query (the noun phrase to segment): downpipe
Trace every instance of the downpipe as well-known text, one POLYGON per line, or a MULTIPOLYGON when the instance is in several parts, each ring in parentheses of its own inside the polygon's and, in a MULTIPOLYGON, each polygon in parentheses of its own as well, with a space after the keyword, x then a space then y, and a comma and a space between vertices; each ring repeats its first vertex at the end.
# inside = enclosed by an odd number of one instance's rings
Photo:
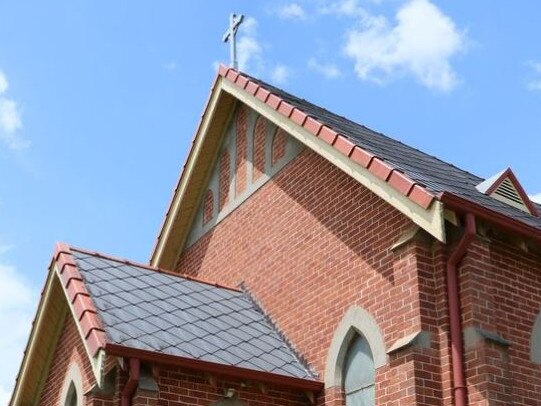
POLYGON ((129 377, 121 393, 120 406, 131 406, 133 395, 138 385, 140 376, 140 360, 136 358, 130 358, 128 364, 128 369, 129 377))
POLYGON ((475 237, 476 233, 476 224, 474 214, 467 213, 465 219, 465 230, 458 244, 447 260, 447 288, 449 311, 450 326, 453 385, 454 398, 456 406, 467 406, 468 402, 467 397, 467 390, 464 369, 464 358, 460 300, 459 283, 458 271, 457 267, 464 257, 468 248, 475 237))

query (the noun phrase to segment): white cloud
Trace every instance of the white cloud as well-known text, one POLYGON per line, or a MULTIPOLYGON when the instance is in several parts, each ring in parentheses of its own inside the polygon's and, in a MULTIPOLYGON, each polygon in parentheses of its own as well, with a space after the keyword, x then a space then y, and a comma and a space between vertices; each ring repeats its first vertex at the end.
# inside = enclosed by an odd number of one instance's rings
POLYGON ((528 90, 535 91, 541 91, 541 63, 539 62, 531 62, 528 64, 533 72, 533 78, 528 81, 527 86, 528 90))
POLYGON ((291 74, 290 70, 287 66, 279 64, 274 67, 271 72, 271 77, 272 81, 278 84, 285 84, 288 80, 291 74))
POLYGON ((308 67, 314 71, 324 76, 329 79, 337 78, 337 77, 341 76, 341 72, 337 65, 330 63, 320 63, 316 58, 311 58, 308 62, 308 67))
POLYGON ((257 38, 257 20, 251 17, 249 17, 244 20, 239 29, 239 37, 237 45, 237 55, 239 67, 239 70, 244 71, 252 70, 256 74, 260 72, 262 68, 262 48, 257 38))
POLYGON ((8 87, 8 82, 6 77, 4 73, 0 70, 0 95, 1 95, 7 91, 8 87))
POLYGON ((9 149, 16 150, 24 149, 30 147, 30 142, 24 139, 20 136, 19 131, 22 127, 22 123, 20 109, 16 101, 5 96, 5 94, 9 86, 7 79, 4 73, 0 70, 0 139, 6 144, 9 149))
POLYGON ((359 18, 359 27, 348 32, 344 51, 347 56, 354 60, 356 74, 360 79, 382 84, 386 83, 396 76, 411 74, 428 88, 446 92, 451 90, 457 85, 457 76, 450 63, 451 58, 466 48, 466 34, 458 30, 452 20, 428 0, 410 0, 397 11, 395 24, 391 25, 385 16, 369 16, 359 8, 356 1, 348 0, 344 12, 356 13, 359 18))
POLYGON ((531 200, 539 204, 541 204, 541 193, 537 193, 537 194, 529 196, 530 200, 531 200))
POLYGON ((278 11, 279 17, 285 19, 306 19, 306 13, 304 9, 297 3, 291 3, 282 6, 278 11))
POLYGON ((319 9, 319 13, 324 14, 332 14, 337 16, 356 17, 367 17, 368 15, 367 11, 360 5, 358 0, 342 0, 344 1, 335 2, 325 5, 319 9))
MULTIPOLYGON (((0 405, 7 404, 10 398, 15 379, 27 339, 35 308, 34 304, 37 293, 13 266, 3 261, 0 264, 0 307, 0 326, 3 332, 0 336, 0 359, 2 359, 2 368, 0 368, 0 405)), ((1 245, 0 252, 4 252, 10 248, 1 245)))

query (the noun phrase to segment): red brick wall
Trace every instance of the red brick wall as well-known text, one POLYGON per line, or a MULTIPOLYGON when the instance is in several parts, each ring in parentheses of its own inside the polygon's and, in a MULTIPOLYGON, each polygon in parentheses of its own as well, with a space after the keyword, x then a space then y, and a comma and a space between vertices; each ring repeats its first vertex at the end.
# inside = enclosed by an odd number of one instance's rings
POLYGON ((226 390, 230 388, 235 390, 238 398, 248 406, 306 406, 310 404, 302 392, 289 390, 269 385, 262 386, 252 382, 241 382, 234 380, 229 380, 185 369, 160 367, 157 381, 159 388, 159 395, 158 406, 192 406, 211 405, 223 397, 226 390))
MULTIPOLYGON (((388 348, 398 339, 419 329, 430 330, 437 336, 436 313, 433 307, 421 310, 420 303, 431 301, 434 291, 433 260, 431 249, 417 243, 392 253, 390 246, 412 225, 411 221, 338 169, 311 151, 306 150, 225 219, 184 252, 177 267, 183 272, 234 285, 243 281, 276 321, 280 328, 323 378, 329 344, 339 322, 348 308, 356 303, 370 312, 377 320, 388 348)), ((391 358, 391 364, 378 370, 377 396, 381 404, 390 405, 401 398, 422 404, 439 404, 442 390, 439 363, 439 346, 423 351, 406 351, 391 358), (429 388, 423 392, 415 388, 416 380, 429 388), (427 370, 422 376, 413 371, 427 370)))
POLYGON ((47 406, 60 404, 61 399, 59 399, 67 372, 72 362, 76 362, 82 375, 83 385, 83 392, 89 390, 95 383, 91 365, 86 354, 86 351, 74 321, 69 312, 65 319, 61 334, 54 353, 49 371, 40 398, 39 405, 47 406))
POLYGON ((490 405, 537 405, 541 403, 541 366, 531 363, 529 358, 531 334, 534 322, 541 308, 541 258, 533 254, 529 254, 514 246, 500 242, 481 239, 477 241, 465 260, 462 270, 461 283, 464 327, 475 326, 497 334, 509 342, 509 346, 501 345, 489 340, 480 341, 466 350, 466 372, 469 388, 469 398, 471 406, 490 405))

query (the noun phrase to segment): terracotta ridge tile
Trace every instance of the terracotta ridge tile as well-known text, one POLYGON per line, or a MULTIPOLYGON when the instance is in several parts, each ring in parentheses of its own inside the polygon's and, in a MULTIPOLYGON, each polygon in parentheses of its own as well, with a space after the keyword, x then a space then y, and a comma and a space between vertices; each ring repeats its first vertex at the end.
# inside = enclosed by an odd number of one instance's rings
POLYGON ((433 200, 438 198, 433 193, 429 191, 422 185, 411 179, 407 174, 391 165, 383 159, 372 154, 350 140, 347 136, 340 134, 330 127, 307 114, 299 108, 292 105, 267 89, 261 83, 257 83, 233 68, 220 65, 218 75, 240 87, 267 105, 306 130, 324 141, 355 162, 368 170, 415 203, 426 209, 430 206, 433 200), (260 92, 265 96, 259 97, 260 92))
POLYGON ((57 275, 68 298, 69 305, 72 309, 75 316, 76 321, 79 325, 83 334, 83 339, 88 346, 91 354, 95 355, 100 348, 105 348, 106 341, 106 336, 102 321, 99 316, 96 308, 86 288, 83 278, 78 269, 72 253, 72 248, 67 244, 59 242, 55 246, 53 257, 53 263, 56 263, 58 271, 57 275))

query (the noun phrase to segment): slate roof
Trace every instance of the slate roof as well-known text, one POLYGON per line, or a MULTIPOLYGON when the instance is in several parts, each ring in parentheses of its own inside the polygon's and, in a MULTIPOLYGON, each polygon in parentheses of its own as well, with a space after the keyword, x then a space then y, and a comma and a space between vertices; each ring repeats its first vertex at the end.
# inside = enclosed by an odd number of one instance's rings
MULTIPOLYGON (((283 90, 243 73, 248 79, 272 93, 319 122, 331 128, 338 133, 344 136, 354 144, 389 163, 392 167, 402 171, 413 180, 435 194, 446 192, 452 194, 488 209, 541 230, 541 218, 533 216, 519 209, 499 201, 478 191, 476 187, 484 179, 455 166, 373 130, 288 93, 283 90)), ((540 211, 541 205, 532 202, 540 211)))
POLYGON ((309 380, 314 378, 292 349, 268 320, 262 311, 245 292, 198 281, 91 253, 71 248, 76 265, 103 325, 108 343, 175 356, 199 360, 309 380))

